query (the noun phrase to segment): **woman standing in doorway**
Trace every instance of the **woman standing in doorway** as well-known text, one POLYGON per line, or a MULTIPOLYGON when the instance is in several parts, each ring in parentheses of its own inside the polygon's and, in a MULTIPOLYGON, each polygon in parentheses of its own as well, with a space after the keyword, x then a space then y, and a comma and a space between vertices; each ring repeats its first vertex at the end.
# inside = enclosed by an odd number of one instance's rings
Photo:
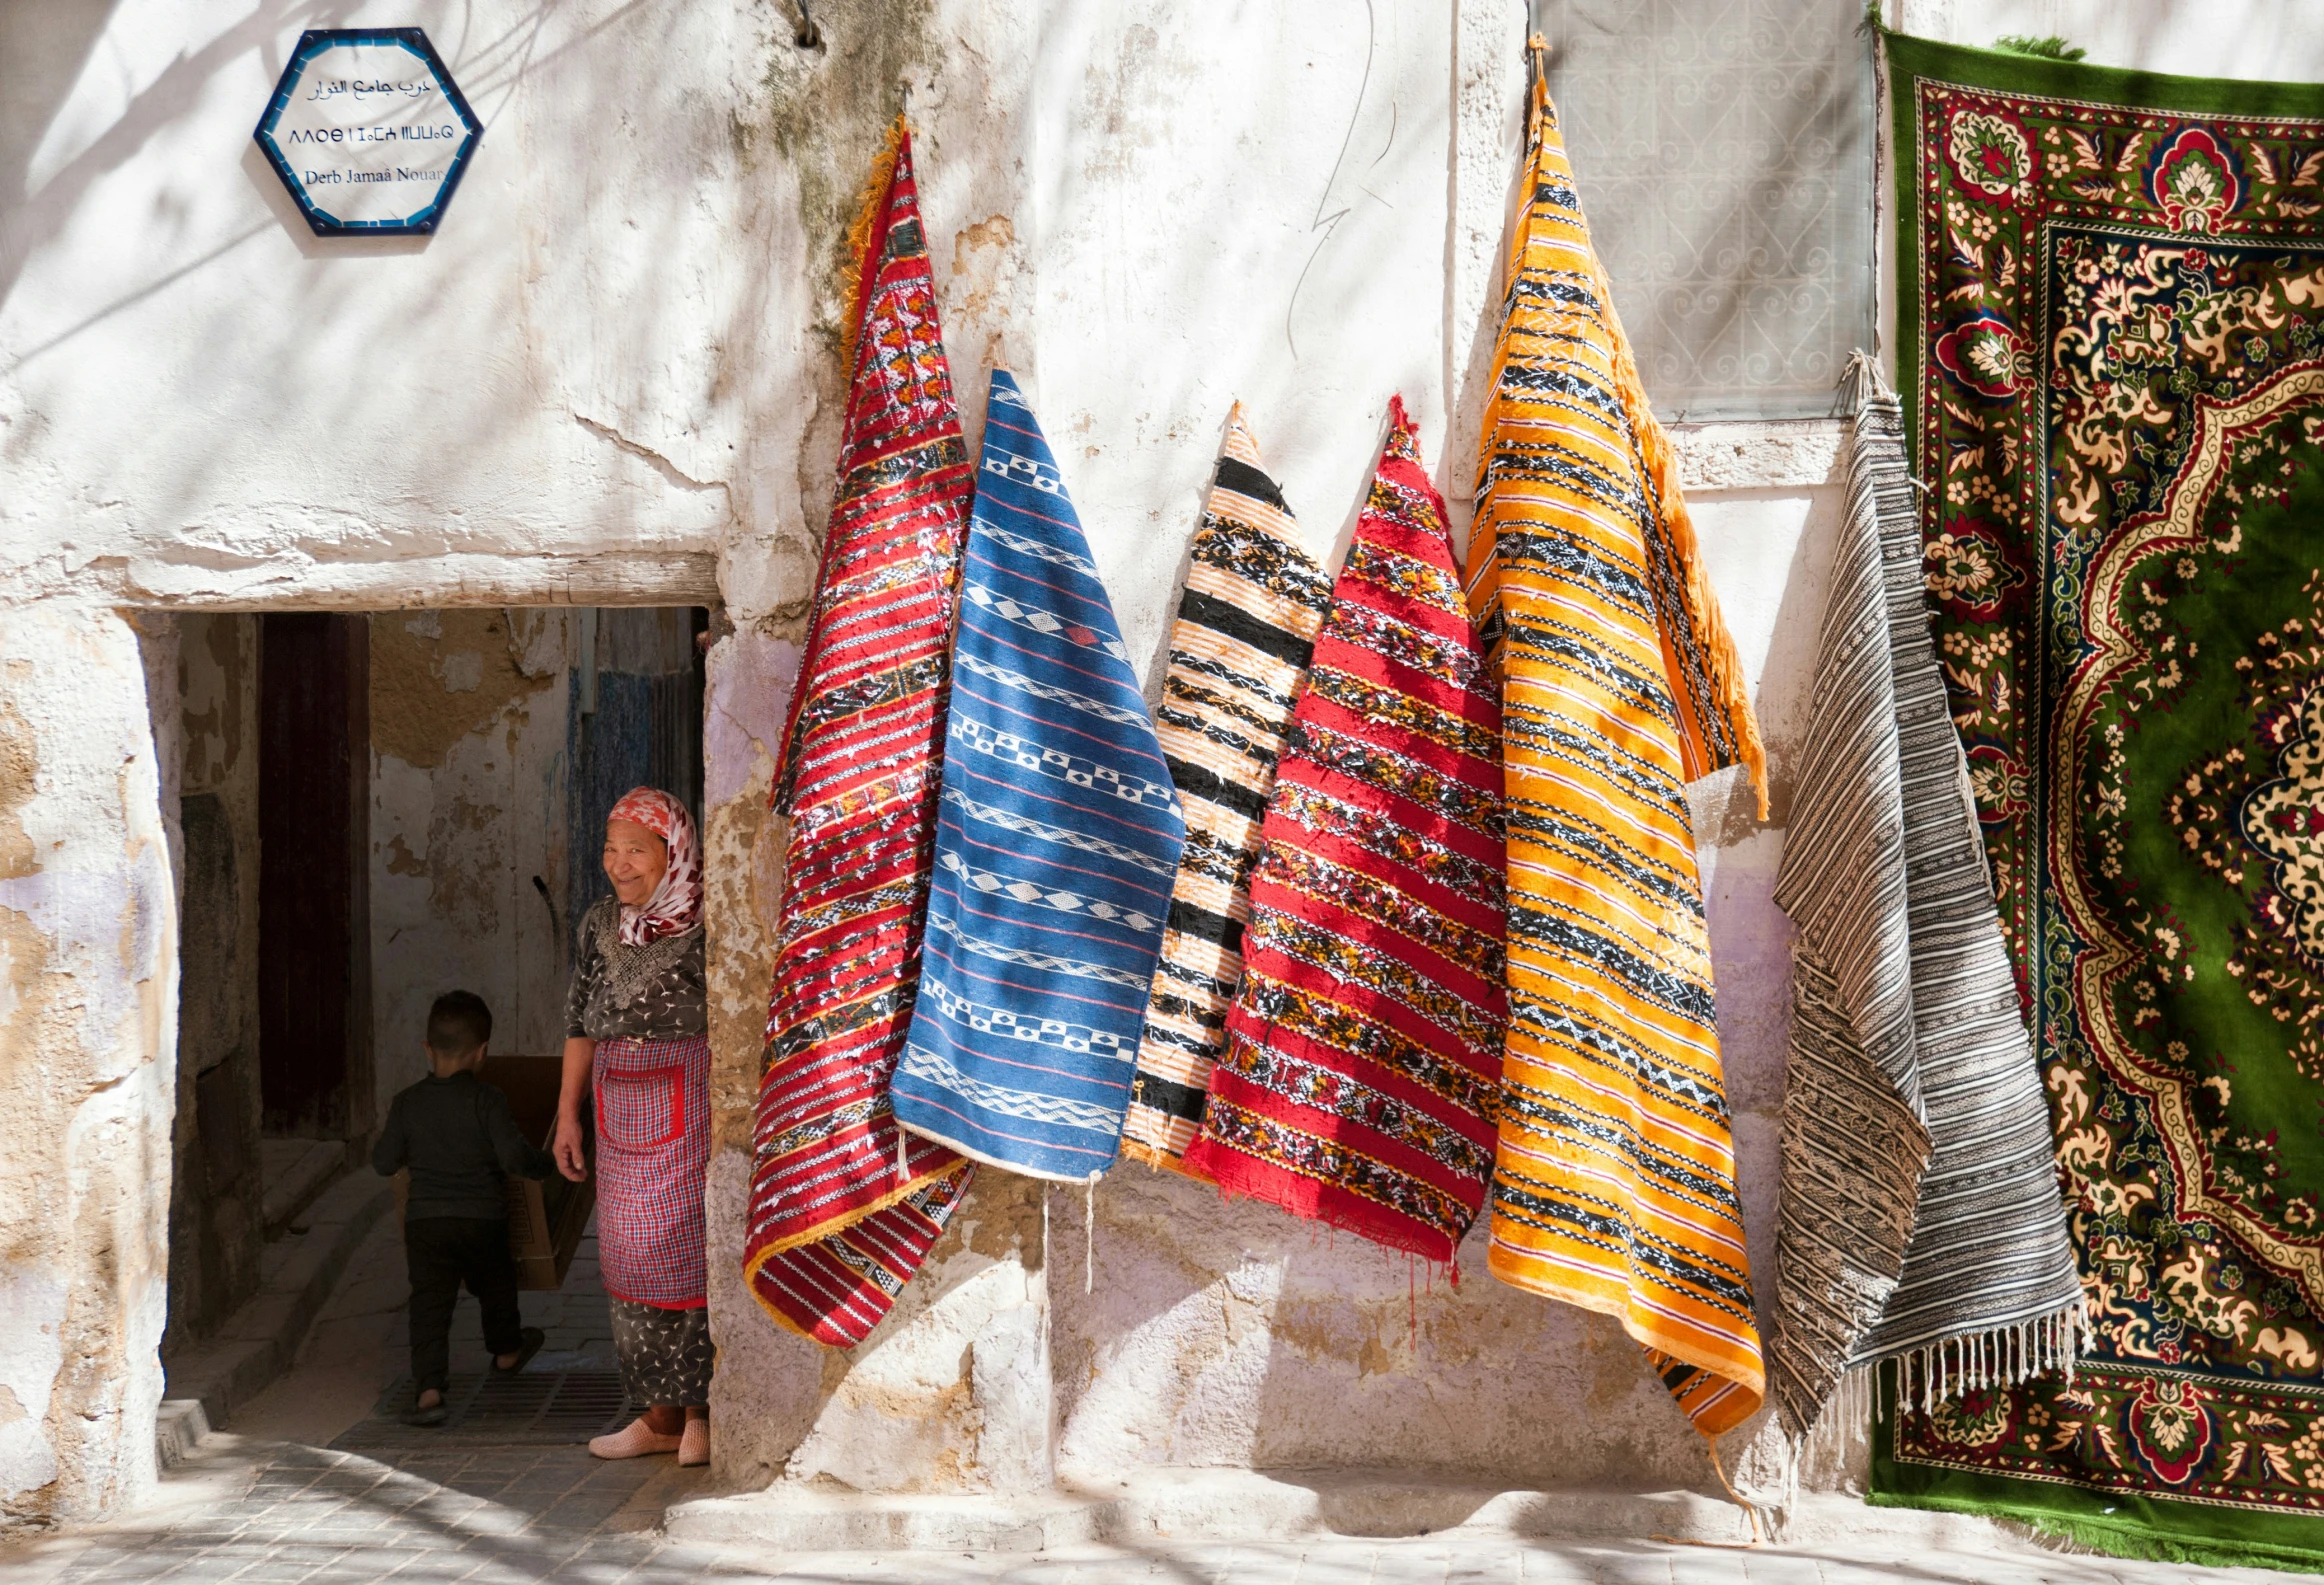
POLYGON ((594 1097, 599 1248, 616 1349, 630 1401, 651 1407, 623 1430, 590 1441, 589 1451, 606 1460, 675 1451, 682 1466, 708 1462, 707 1398, 713 1355, 707 1320, 704 1193, 709 1144, 707 1015, 699 844, 684 804, 664 791, 640 787, 623 796, 608 815, 602 864, 616 894, 597 903, 583 919, 567 1006, 568 1029, 554 1151, 561 1171, 575 1182, 585 1177, 581 1107, 585 1093, 594 1097))

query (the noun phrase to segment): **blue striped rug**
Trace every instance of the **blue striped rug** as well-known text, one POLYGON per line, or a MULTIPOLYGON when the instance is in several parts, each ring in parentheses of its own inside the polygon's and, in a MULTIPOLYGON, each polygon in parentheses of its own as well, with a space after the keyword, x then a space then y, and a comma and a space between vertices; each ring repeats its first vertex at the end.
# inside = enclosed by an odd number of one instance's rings
POLYGON ((1107 1168, 1116 1154, 1184 831, 1173 783, 1111 607, 1053 457, 1012 375, 993 372, 962 590, 921 990, 893 1087, 895 1115, 905 1128, 1010 1171, 1079 1182, 1107 1168))

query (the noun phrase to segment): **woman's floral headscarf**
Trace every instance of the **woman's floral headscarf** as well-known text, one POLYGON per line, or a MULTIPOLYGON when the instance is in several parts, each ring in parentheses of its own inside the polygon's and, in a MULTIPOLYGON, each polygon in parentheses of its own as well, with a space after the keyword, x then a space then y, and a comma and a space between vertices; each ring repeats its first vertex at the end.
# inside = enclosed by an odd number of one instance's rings
POLYGON ((703 895, 699 845, 693 820, 683 804, 672 795, 650 787, 638 787, 625 794, 612 808, 606 820, 629 820, 654 832, 668 845, 668 863, 658 885, 641 908, 622 905, 619 938, 624 945, 637 946, 690 929, 701 923, 703 895))

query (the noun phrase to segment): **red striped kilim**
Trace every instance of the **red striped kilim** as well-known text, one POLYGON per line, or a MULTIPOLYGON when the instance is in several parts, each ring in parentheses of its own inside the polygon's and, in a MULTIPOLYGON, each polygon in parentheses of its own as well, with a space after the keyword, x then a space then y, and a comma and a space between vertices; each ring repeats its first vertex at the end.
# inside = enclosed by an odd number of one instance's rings
POLYGON ((769 1257, 751 1268, 752 1287, 760 1302, 784 1324, 823 1344, 842 1348, 859 1343, 888 1312, 945 1227, 970 1183, 973 1163, 961 1171, 924 1181, 903 1199, 834 1233, 769 1257))
POLYGON ((1245 969, 1188 1167, 1221 1185, 1396 1248, 1448 1263, 1481 1208, 1492 1171, 1504 1027, 1500 711, 1472 627, 1438 494, 1426 479, 1415 432, 1397 400, 1387 443, 1295 710, 1263 826, 1244 945, 1245 969))
POLYGON ((937 318, 934 284, 916 204, 908 135, 899 121, 863 221, 851 380, 834 502, 772 803, 791 820, 764 1073, 757 1109, 745 1272, 759 1301, 784 1325, 835 1347, 861 1342, 918 1267, 964 1193, 971 1164, 945 1147, 908 1135, 902 1169, 888 1091, 917 990, 936 816, 948 649, 972 484, 937 318))

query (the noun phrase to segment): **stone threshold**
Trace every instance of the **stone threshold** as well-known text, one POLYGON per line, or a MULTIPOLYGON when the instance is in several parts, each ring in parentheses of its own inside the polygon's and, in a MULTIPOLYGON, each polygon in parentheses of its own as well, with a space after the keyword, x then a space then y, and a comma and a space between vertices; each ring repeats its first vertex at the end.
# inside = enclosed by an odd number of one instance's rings
POLYGON ((273 1240, 291 1227, 299 1217, 351 1163, 350 1146, 343 1140, 268 1139, 261 1142, 262 1180, 262 1223, 266 1239, 273 1240))
MULTIPOLYGON (((1095 1544, 1277 1541, 1307 1537, 1400 1538, 1447 1534, 1468 1538, 1658 1540, 1741 1547, 1753 1539, 1748 1515, 1726 1497, 1687 1491, 1521 1490, 1392 1472, 1152 1468, 1111 1486, 1067 1487, 1025 1495, 982 1493, 864 1493, 821 1483, 778 1482, 764 1491, 693 1500, 669 1508, 663 1525, 671 1541, 811 1552, 923 1551, 1028 1553, 1095 1544)), ((2033 1552, 2012 1529, 1970 1516, 1869 1507, 1845 1494, 1803 1493, 1767 1540, 1788 1549, 1879 1543, 1915 1549, 1975 1548, 2033 1552)))
POLYGON ((247 1403, 290 1367, 311 1325, 331 1295, 356 1248, 392 1206, 393 1194, 385 1181, 367 1172, 341 1178, 303 1209, 300 1232, 288 1232, 267 1245, 262 1255, 260 1290, 210 1336, 165 1360, 164 1416, 157 1432, 157 1460, 164 1469, 179 1461, 209 1428, 229 1428, 235 1407, 247 1403))

